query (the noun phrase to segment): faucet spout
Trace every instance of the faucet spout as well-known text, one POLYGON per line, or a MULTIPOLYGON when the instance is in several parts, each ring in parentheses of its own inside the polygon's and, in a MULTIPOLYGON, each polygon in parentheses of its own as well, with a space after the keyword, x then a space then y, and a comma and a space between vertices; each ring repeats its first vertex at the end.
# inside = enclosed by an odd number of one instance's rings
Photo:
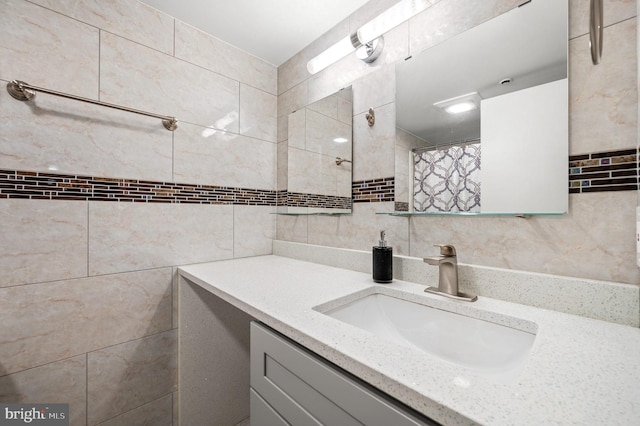
POLYGON ((438 266, 444 261, 445 257, 443 256, 437 256, 435 257, 427 257, 423 259, 424 262, 430 265, 438 266))
POLYGON ((457 256, 455 247, 451 245, 435 245, 440 248, 440 256, 428 257, 422 259, 425 263, 439 267, 439 281, 438 288, 430 287, 425 288, 425 292, 429 292, 443 295, 449 297, 470 301, 477 301, 477 296, 467 295, 458 291, 458 279, 457 256))

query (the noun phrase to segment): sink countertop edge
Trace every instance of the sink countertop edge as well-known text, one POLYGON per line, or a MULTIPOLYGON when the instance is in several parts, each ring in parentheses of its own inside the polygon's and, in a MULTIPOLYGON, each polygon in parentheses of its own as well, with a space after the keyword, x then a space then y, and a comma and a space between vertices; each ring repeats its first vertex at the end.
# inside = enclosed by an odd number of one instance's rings
POLYGON ((368 274, 272 255, 183 266, 178 269, 181 276, 196 284, 411 407, 440 422, 470 424, 542 424, 563 418, 567 423, 581 423, 631 420, 640 416, 640 386, 634 386, 640 379, 640 372, 631 361, 640 353, 640 329, 482 297, 471 306, 466 302, 448 301, 422 292, 422 285, 401 281, 386 285, 374 284, 368 274), (538 328, 535 342, 524 370, 516 384, 508 385, 494 382, 409 348, 403 348, 324 315, 313 308, 356 293, 366 293, 370 288, 393 289, 462 313, 470 309, 536 323, 538 328), (608 400, 597 390, 604 383, 619 389, 605 389, 608 400), (593 346, 591 354, 584 351, 584 344, 593 346), (630 413, 622 410, 631 407, 630 413))

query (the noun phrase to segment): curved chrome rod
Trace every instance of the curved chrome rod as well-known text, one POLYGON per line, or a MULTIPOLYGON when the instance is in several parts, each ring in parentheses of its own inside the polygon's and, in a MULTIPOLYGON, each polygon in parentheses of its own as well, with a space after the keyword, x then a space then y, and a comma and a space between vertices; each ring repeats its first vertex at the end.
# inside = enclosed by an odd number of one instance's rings
POLYGON ((336 157, 336 161, 335 159, 336 165, 340 165, 344 162, 352 163, 352 161, 350 160, 338 157, 336 157))
POLYGON ((603 4, 602 0, 591 0, 590 5, 590 44, 592 60, 593 64, 595 65, 599 64, 602 55, 603 45, 603 4))
POLYGON ((102 106, 147 116, 161 119, 164 127, 168 130, 173 131, 178 127, 176 118, 174 117, 161 115, 126 107, 82 97, 35 86, 30 85, 22 81, 16 80, 7 83, 7 91, 13 98, 22 101, 27 101, 31 100, 36 96, 36 92, 40 92, 69 99, 71 99, 102 106))

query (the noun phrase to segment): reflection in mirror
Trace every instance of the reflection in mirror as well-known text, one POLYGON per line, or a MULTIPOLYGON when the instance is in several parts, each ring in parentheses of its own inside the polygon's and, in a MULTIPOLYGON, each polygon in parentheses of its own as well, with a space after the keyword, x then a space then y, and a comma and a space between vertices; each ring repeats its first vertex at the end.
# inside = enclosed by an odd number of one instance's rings
POLYGON ((397 113, 396 168, 396 200, 398 209, 419 212, 511 213, 516 214, 566 213, 568 206, 568 82, 567 76, 568 0, 534 0, 446 41, 396 66, 396 109, 397 113))
POLYGON ((352 89, 348 87, 288 115, 288 160, 287 169, 288 187, 286 213, 291 214, 343 214, 351 212, 352 162, 352 89))

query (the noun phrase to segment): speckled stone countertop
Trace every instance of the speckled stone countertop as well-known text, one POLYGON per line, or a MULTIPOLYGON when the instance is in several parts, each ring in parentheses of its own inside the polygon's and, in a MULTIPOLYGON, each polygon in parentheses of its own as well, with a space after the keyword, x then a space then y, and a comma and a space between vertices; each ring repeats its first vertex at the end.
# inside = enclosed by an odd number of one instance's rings
POLYGON ((584 425, 637 425, 640 418, 640 329, 633 327, 482 297, 474 303, 456 301, 423 292, 423 285, 402 281, 384 285, 373 283, 369 274, 278 256, 270 255, 186 266, 179 269, 181 275, 362 379, 436 421, 447 424, 521 425, 575 424, 584 425), (439 359, 419 350, 384 340, 318 312, 374 292, 378 292, 522 329, 535 325, 536 337, 525 366, 517 379, 505 384, 481 375, 473 371, 439 359))

